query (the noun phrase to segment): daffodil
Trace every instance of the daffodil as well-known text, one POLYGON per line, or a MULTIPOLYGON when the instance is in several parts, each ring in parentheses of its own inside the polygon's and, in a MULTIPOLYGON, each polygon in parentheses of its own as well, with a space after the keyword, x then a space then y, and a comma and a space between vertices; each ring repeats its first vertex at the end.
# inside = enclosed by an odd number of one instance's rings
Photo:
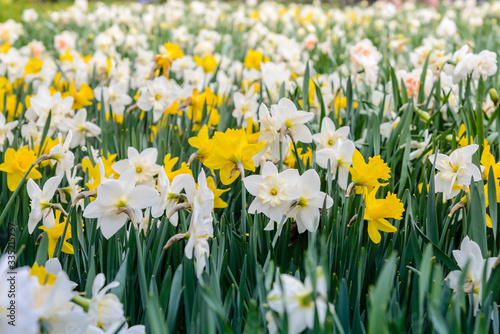
POLYGON ((484 180, 488 180, 490 169, 494 170, 493 171, 493 174, 496 180, 500 175, 500 162, 496 162, 494 156, 490 153, 490 149, 491 149, 490 145, 485 145, 482 153, 480 162, 483 167, 484 165, 484 169, 482 172, 482 176, 484 180))
POLYGON ((349 173, 348 167, 352 164, 352 158, 355 150, 355 146, 353 142, 349 140, 344 140, 338 139, 332 149, 330 148, 321 149, 316 152, 316 161, 319 166, 326 169, 328 168, 328 163, 330 163, 330 171, 334 180, 338 169, 339 180, 338 178, 338 183, 341 188, 345 190, 347 189, 347 185, 349 173))
POLYGON ((387 183, 380 183, 379 180, 387 181, 390 177, 390 169, 384 161, 379 157, 381 156, 370 157, 367 164, 359 151, 355 150, 352 156, 352 167, 348 167, 351 174, 352 184, 355 188, 357 194, 361 194, 365 189, 369 192, 374 188, 380 186, 385 186, 387 183))
POLYGON ((280 223, 285 213, 289 208, 294 200, 296 200, 300 195, 295 186, 299 175, 297 169, 289 169, 279 173, 277 168, 273 163, 268 161, 262 168, 261 175, 250 175, 244 179, 244 184, 248 192, 255 197, 248 209, 248 213, 263 213, 271 219, 265 230, 274 228, 274 222, 280 223))
POLYGON ((62 138, 62 134, 59 132, 58 137, 59 143, 53 147, 50 151, 49 156, 51 162, 56 165, 56 175, 62 177, 66 171, 70 170, 74 165, 74 153, 70 149, 70 144, 72 140, 72 131, 70 130, 67 135, 63 142, 62 138))
POLYGON ((198 132, 197 136, 194 136, 188 139, 189 144, 193 147, 197 149, 197 150, 193 158, 199 159, 202 163, 207 157, 209 157, 213 150, 213 141, 209 138, 208 131, 208 126, 204 125, 198 132))
POLYGON ((179 159, 180 158, 176 157, 171 158, 171 154, 167 154, 164 158, 164 169, 170 182, 172 182, 174 178, 178 175, 183 174, 188 174, 192 176, 192 172, 189 166, 184 162, 181 163, 181 167, 178 169, 174 170, 174 168, 176 164, 179 159))
POLYGON ((195 198, 193 205, 193 212, 189 230, 187 231, 188 241, 184 250, 185 256, 189 259, 191 259, 194 253, 196 260, 197 275, 200 276, 206 264, 206 259, 210 253, 210 249, 208 241, 209 238, 213 237, 213 219, 210 215, 203 211, 202 204, 195 198))
MULTIPOLYGON (((28 146, 24 146, 17 150, 17 151, 12 148, 7 149, 4 156, 4 162, 0 166, 0 171, 7 172, 7 185, 10 191, 14 191, 17 187, 30 167, 37 159, 35 152, 29 149, 28 146)), ((28 179, 37 179, 41 178, 41 173, 37 170, 35 165, 27 176, 28 179)))
POLYGON ((188 117, 194 122, 193 126, 193 130, 197 131, 200 127, 202 120, 204 108, 206 108, 206 113, 209 117, 208 122, 209 125, 214 126, 219 123, 220 116, 217 109, 218 102, 218 98, 212 91, 208 86, 201 94, 198 94, 198 90, 196 88, 193 92, 193 94, 190 99, 190 104, 186 112, 188 117))
POLYGON ((251 69, 260 70, 260 65, 263 60, 263 56, 262 52, 255 50, 250 50, 252 49, 248 50, 246 55, 244 59, 244 66, 251 69))
POLYGON ((183 51, 181 50, 179 46, 170 42, 168 42, 164 44, 164 46, 165 52, 155 57, 155 60, 160 68, 162 68, 164 72, 168 73, 173 61, 176 59, 182 58, 184 55, 183 51))
POLYGON ((4 115, 0 111, 0 152, 3 152, 5 142, 7 141, 11 144, 14 138, 14 135, 12 131, 12 130, 16 128, 18 124, 18 120, 11 122, 6 122, 6 119, 4 115))
POLYGON ((153 185, 153 176, 157 175, 161 168, 162 167, 156 164, 158 152, 156 148, 149 148, 144 150, 140 153, 133 147, 128 147, 128 159, 121 160, 113 164, 112 167, 119 175, 123 173, 131 167, 135 172, 135 179, 137 184, 142 184, 153 185))
POLYGON ((214 56, 210 55, 205 55, 203 58, 199 56, 195 55, 193 58, 197 65, 203 68, 204 72, 207 73, 214 73, 218 64, 214 56))
POLYGON ((162 76, 146 82, 145 85, 140 91, 140 96, 137 102, 138 107, 145 111, 153 111, 153 121, 156 122, 165 114, 176 113, 179 105, 176 101, 180 87, 173 81, 171 81, 162 76), (171 109, 172 105, 175 107, 171 109))
POLYGON ((396 195, 389 192, 385 199, 376 199, 376 195, 378 188, 377 186, 376 188, 369 192, 365 199, 364 220, 368 220, 368 233, 371 240, 377 244, 380 242, 381 238, 379 231, 388 232, 396 232, 397 228, 391 224, 387 219, 391 218, 399 220, 402 219, 402 214, 404 211, 403 203, 398 199, 396 195))
MULTIPOLYGON (((62 236, 66 222, 67 218, 65 217, 61 222, 61 212, 56 210, 55 215, 55 224, 53 228, 49 229, 44 226, 38 228, 46 232, 48 239, 48 255, 49 259, 53 257, 57 242, 62 236)), ((63 241, 61 251, 68 254, 74 254, 73 245, 66 241, 72 236, 71 229, 71 224, 69 224, 65 236, 65 240, 63 241)))
POLYGON ((328 148, 333 149, 333 148, 338 140, 343 140, 348 139, 350 128, 346 126, 336 129, 333 122, 329 117, 324 117, 321 123, 321 132, 313 135, 312 138, 317 144, 317 150, 328 148))
POLYGON ((207 185, 209 189, 213 192, 214 196, 214 209, 217 208, 225 208, 229 205, 221 199, 220 196, 224 193, 232 189, 229 188, 225 189, 221 189, 217 188, 217 187, 213 178, 213 177, 209 176, 211 177, 207 177, 207 185))
POLYGON ((214 152, 203 162, 208 168, 220 170, 220 177, 223 184, 227 185, 231 183, 245 170, 255 171, 255 165, 252 158, 266 146, 266 143, 262 142, 255 144, 249 144, 246 133, 243 129, 236 130, 227 128, 226 132, 215 132, 213 138, 214 152))
POLYGON ((51 229, 55 226, 55 220, 53 210, 53 204, 50 202, 56 191, 61 181, 60 177, 55 176, 46 181, 42 191, 39 187, 32 179, 29 179, 27 183, 27 191, 31 201, 31 210, 28 223, 28 230, 30 234, 32 234, 38 222, 43 219, 43 224, 46 228, 51 229))
POLYGON ((130 168, 121 175, 119 179, 106 179, 98 186, 96 200, 87 205, 82 215, 87 218, 97 218, 97 227, 101 229, 103 236, 108 239, 124 226, 128 218, 134 219, 136 210, 140 210, 151 206, 157 199, 159 195, 154 188, 143 185, 136 185, 134 168, 130 168))
POLYGON ((460 192, 460 188, 470 185, 471 178, 475 181, 481 180, 481 171, 476 165, 472 163, 472 155, 477 151, 479 146, 477 144, 474 144, 454 150, 449 156, 442 154, 434 154, 429 156, 429 160, 433 163, 438 172, 435 176, 435 192, 444 192, 448 199, 452 198, 460 192), (455 184, 459 187, 454 188, 455 184))
MULTIPOLYGON (((314 292, 313 283, 308 275, 303 283, 292 275, 276 273, 276 279, 271 290, 267 296, 267 301, 270 308, 282 317, 286 312, 288 323, 288 333, 294 334, 303 332, 306 328, 313 329, 315 325, 315 318, 317 313, 319 323, 324 323, 328 306, 327 299, 327 288, 326 279, 322 269, 319 266, 316 270, 315 294, 314 292)), ((272 314, 268 313, 266 319, 270 320, 270 333, 278 333, 272 314)))
POLYGON ((484 286, 483 278, 485 274, 487 281, 491 274, 493 265, 498 258, 492 257, 485 259, 483 258, 481 250, 478 245, 467 236, 462 241, 459 250, 453 250, 453 255, 457 263, 461 270, 455 270, 449 273, 446 279, 451 289, 455 291, 461 290, 467 294, 471 294, 474 308, 474 314, 476 314, 482 302, 482 290, 484 286), (465 280, 463 283, 460 279, 463 275, 462 271, 464 270, 467 265, 468 270, 465 276, 465 280))
POLYGON ((68 130, 71 130, 73 135, 70 144, 69 142, 71 148, 75 148, 79 146, 84 146, 86 142, 84 141, 88 137, 96 137, 101 134, 101 130, 99 126, 87 120, 87 110, 84 108, 79 110, 72 118, 68 118, 64 121, 61 127, 68 130))
POLYGON ((94 98, 94 93, 88 84, 82 83, 78 91, 75 84, 73 81, 70 84, 68 91, 63 94, 63 98, 67 96, 72 96, 74 100, 72 108, 76 110, 86 107, 91 105, 94 98))
POLYGON ((297 224, 298 232, 302 234, 306 230, 313 232, 318 229, 320 214, 320 210, 324 205, 326 209, 330 208, 333 204, 333 199, 328 195, 320 190, 321 186, 321 182, 318 173, 313 169, 309 169, 295 180, 295 185, 296 191, 299 195, 292 209, 287 216, 295 218, 297 224))
POLYGON ((194 178, 188 174, 182 174, 178 175, 170 182, 166 174, 164 169, 160 169, 158 177, 158 188, 160 195, 151 207, 151 215, 156 218, 161 217, 165 212, 173 226, 177 226, 178 222, 178 216, 177 212, 170 212, 178 202, 187 199, 186 192, 191 197, 193 197, 196 189, 194 178))

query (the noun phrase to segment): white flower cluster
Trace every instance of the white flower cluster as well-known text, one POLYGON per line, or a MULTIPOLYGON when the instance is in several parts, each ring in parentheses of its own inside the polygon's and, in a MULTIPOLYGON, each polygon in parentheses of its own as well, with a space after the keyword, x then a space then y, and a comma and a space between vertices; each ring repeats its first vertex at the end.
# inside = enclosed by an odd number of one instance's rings
POLYGON ((55 334, 61 334, 70 332, 74 334, 103 334, 108 333, 131 334, 145 334, 145 327, 141 325, 128 327, 125 317, 122 302, 109 290, 118 286, 119 282, 112 282, 105 286, 105 276, 101 273, 95 276, 92 288, 92 296, 82 297, 75 289, 77 284, 71 281, 66 273, 62 269, 58 259, 52 259, 47 261, 44 266, 34 265, 31 269, 27 267, 13 268, 9 255, 4 255, 0 260, 0 314, 0 332, 7 334, 37 334, 43 331, 55 334))

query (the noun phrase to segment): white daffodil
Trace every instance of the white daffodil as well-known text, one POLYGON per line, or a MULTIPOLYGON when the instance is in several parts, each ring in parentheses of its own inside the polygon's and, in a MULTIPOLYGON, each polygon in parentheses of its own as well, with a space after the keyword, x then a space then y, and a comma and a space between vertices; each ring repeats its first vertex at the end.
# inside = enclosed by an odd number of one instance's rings
POLYGON ((455 84, 462 80, 466 79, 468 75, 472 73, 476 64, 476 56, 472 53, 469 52, 469 45, 463 45, 460 49, 453 54, 452 58, 450 63, 445 64, 444 69, 446 74, 452 77, 453 81, 455 84))
POLYGON ((108 239, 116 233, 120 228, 124 226, 128 218, 135 219, 135 210, 140 210, 148 207, 157 200, 159 194, 154 188, 143 185, 136 185, 135 176, 135 170, 131 167, 121 175, 118 180, 110 179, 104 180, 97 188, 97 198, 87 206, 83 213, 84 217, 89 218, 98 218, 97 227, 100 227, 104 237, 108 239))
POLYGON ((210 251, 208 240, 213 236, 213 223, 212 225, 213 218, 210 216, 208 217, 204 214, 202 206, 196 198, 193 204, 192 220, 187 234, 189 238, 184 250, 186 258, 192 259, 193 253, 196 259, 197 274, 200 276, 206 264, 205 254, 208 258, 210 251))
POLYGON ((70 130, 67 135, 63 143, 61 132, 58 134, 59 144, 55 145, 50 151, 50 161, 56 165, 56 175, 62 177, 66 171, 69 171, 74 165, 74 155, 72 151, 70 151, 70 144, 72 140, 72 131, 70 130))
POLYGON ((233 93, 234 109, 232 113, 233 117, 235 117, 237 121, 239 126, 243 125, 245 128, 247 125, 247 121, 251 118, 255 123, 257 120, 257 111, 259 107, 257 100, 258 100, 258 94, 254 92, 253 87, 244 95, 239 92, 233 93))
POLYGON ((298 232, 302 233, 306 230, 313 232, 318 228, 318 225, 320 216, 319 209, 322 208, 326 198, 326 208, 330 208, 333 204, 333 201, 331 197, 320 191, 321 184, 319 176, 314 169, 309 169, 300 176, 295 184, 296 190, 300 195, 300 197, 294 201, 296 201, 295 207, 290 211, 289 216, 295 218, 297 223, 298 232))
POLYGON ((85 314, 81 308, 73 307, 71 301, 75 294, 73 290, 78 285, 69 279, 67 273, 63 271, 60 262, 56 257, 47 261, 43 267, 36 264, 32 267, 30 281, 34 289, 33 293, 35 297, 32 306, 38 317, 47 321, 51 326, 51 330, 55 333, 62 333, 58 330, 66 328, 69 323, 73 324, 74 333, 82 333, 86 326, 85 314))
POLYGON ((321 123, 321 132, 313 135, 312 138, 317 144, 317 150, 325 149, 328 148, 332 149, 335 145, 335 144, 339 139, 343 140, 348 138, 350 130, 349 126, 346 126, 336 129, 334 124, 332 120, 328 117, 324 117, 321 123))
POLYGON ((27 191, 31 201, 31 210, 28 223, 28 230, 30 234, 33 232, 38 222, 43 219, 43 225, 48 229, 54 228, 55 222, 54 212, 53 214, 51 200, 54 195, 61 180, 61 177, 56 176, 47 180, 44 185, 42 191, 36 183, 31 179, 28 180, 27 185, 27 191))
POLYGON ((212 190, 208 186, 206 175, 202 168, 198 176, 198 182, 195 195, 196 197, 196 201, 190 194, 187 188, 185 188, 188 200, 190 201, 192 206, 198 201, 201 206, 203 218, 207 218, 211 217, 211 214, 214 208, 214 194, 212 190))
POLYGON ((104 287, 106 279, 104 274, 100 273, 95 276, 92 288, 92 298, 90 302, 88 313, 90 324, 96 325, 101 324, 99 325, 105 329, 116 324, 123 324, 125 320, 123 305, 115 294, 109 292, 109 290, 117 287, 121 284, 115 280, 104 287))
MULTIPOLYGON (((77 170, 76 166, 71 173, 70 169, 65 172, 66 176, 66 179, 68 183, 68 186, 62 189, 66 194, 70 194, 71 201, 73 202, 76 198, 78 194, 82 191, 82 187, 78 184, 83 178, 78 176, 76 176, 77 170)), ((76 205, 81 207, 82 209, 83 207, 83 197, 76 205)))
POLYGON ((178 213, 176 212, 171 213, 172 210, 183 197, 189 197, 193 198, 195 196, 196 188, 195 182, 192 176, 188 174, 179 174, 170 182, 163 168, 160 168, 158 179, 158 188, 160 195, 153 205, 152 204, 151 214, 155 219, 166 213, 168 217, 170 215, 169 219, 173 226, 177 226, 178 222, 178 213), (186 195, 181 191, 185 190, 186 195))
POLYGON ((103 103, 107 114, 111 108, 112 113, 118 116, 123 115, 126 106, 133 102, 132 98, 128 95, 127 88, 125 84, 121 82, 109 85, 109 87, 96 87, 94 90, 94 95, 97 101, 103 103))
POLYGON ((6 140, 10 143, 11 143, 14 137, 12 130, 15 129, 18 124, 18 120, 11 122, 6 123, 6 119, 2 112, 1 114, 0 112, 0 152, 3 152, 3 148, 6 141, 6 140))
POLYGON ((0 75, 7 77, 10 83, 14 83, 18 79, 23 77, 24 73, 25 66, 28 62, 28 58, 21 55, 19 51, 15 48, 11 46, 7 53, 0 53, 0 75))
POLYGON ((145 111, 153 110, 153 121, 156 122, 161 118, 167 108, 171 106, 177 98, 176 92, 178 87, 176 84, 168 80, 164 76, 160 76, 146 82, 146 86, 140 92, 140 96, 137 102, 138 107, 145 111))
POLYGON ((15 259, 14 255, 6 253, 0 258, 0 314, 3 314, 0 318, 0 332, 7 334, 30 333, 39 333, 40 329, 39 320, 33 305, 35 296, 33 283, 31 285, 30 272, 29 267, 15 268, 12 264, 15 259), (12 298, 8 298, 9 293, 12 289, 13 284, 17 287, 14 306, 11 304, 12 298))
POLYGON ((429 156, 429 160, 434 164, 436 169, 439 171, 435 176, 435 192, 444 192, 448 199, 452 198, 457 195, 464 186, 470 185, 471 179, 472 177, 475 182, 481 180, 481 171, 477 166, 472 163, 472 156, 478 149, 478 144, 471 144, 471 145, 460 148, 452 152, 449 156, 442 154, 433 155, 429 156))
POLYGON ((133 147, 128 147, 128 158, 115 163, 110 167, 120 175, 130 168, 134 168, 136 184, 144 184, 153 185, 154 180, 153 177, 159 173, 161 166, 157 165, 156 163, 158 152, 156 148, 149 148, 144 150, 140 153, 133 147))
POLYGON ((272 117, 277 119, 277 123, 280 127, 280 130, 285 131, 281 136, 289 135, 294 141, 299 142, 308 143, 312 142, 312 136, 310 130, 305 124, 313 118, 314 114, 309 112, 298 110, 294 103, 290 100, 286 98, 282 98, 277 105, 271 105, 271 111, 272 117))
POLYGON ((333 147, 334 148, 327 148, 316 151, 316 163, 321 167, 327 169, 328 167, 328 161, 330 161, 330 170, 334 180, 338 169, 339 180, 338 178, 338 183, 341 188, 345 190, 347 189, 347 185, 349 173, 348 166, 351 166, 353 154, 356 148, 354 142, 347 140, 338 139, 333 147))
POLYGON ((273 163, 268 161, 262 168, 262 175, 250 175, 244 179, 244 184, 248 192, 255 197, 248 210, 249 213, 263 213, 271 219, 265 230, 274 229, 274 221, 280 223, 283 216, 289 208, 292 202, 300 196, 294 187, 299 177, 298 171, 294 169, 289 169, 279 173, 276 167, 273 163))
MULTIPOLYGON (((294 334, 303 332, 306 328, 313 329, 316 310, 321 324, 325 321, 328 304, 327 303, 327 286, 325 277, 322 268, 318 267, 316 271, 316 300, 314 297, 314 292, 312 282, 307 276, 304 283, 292 276, 287 274, 278 275, 278 273, 272 289, 267 296, 267 301, 270 308, 281 316, 287 313, 288 327, 288 333, 294 334)), ((276 333, 277 328, 271 324, 269 326, 271 333, 276 333)), ((265 316, 269 320, 274 321, 272 316, 265 316)))
POLYGON ((476 314, 482 301, 483 275, 486 265, 486 279, 488 279, 491 273, 493 265, 498 258, 492 257, 484 260, 481 251, 478 245, 467 236, 466 236, 461 243, 460 250, 453 250, 453 255, 457 263, 462 270, 456 270, 449 273, 446 279, 453 290, 462 290, 468 294, 472 293, 474 309, 474 314, 476 314), (468 265, 468 270, 464 282, 459 281, 463 269, 468 265))
POLYGON ((79 146, 85 146, 85 137, 95 137, 101 135, 101 130, 99 126, 87 120, 87 110, 84 108, 78 111, 72 118, 67 118, 63 123, 62 128, 72 131, 73 135, 70 145, 71 148, 75 148, 79 146))
POLYGON ((259 142, 266 142, 266 147, 269 147, 273 156, 279 159, 280 157, 280 139, 282 142, 282 151, 283 159, 285 155, 289 146, 289 141, 290 141, 288 136, 283 138, 280 134, 281 129, 281 125, 276 118, 272 117, 266 105, 262 103, 259 108, 259 115, 260 131, 259 142))

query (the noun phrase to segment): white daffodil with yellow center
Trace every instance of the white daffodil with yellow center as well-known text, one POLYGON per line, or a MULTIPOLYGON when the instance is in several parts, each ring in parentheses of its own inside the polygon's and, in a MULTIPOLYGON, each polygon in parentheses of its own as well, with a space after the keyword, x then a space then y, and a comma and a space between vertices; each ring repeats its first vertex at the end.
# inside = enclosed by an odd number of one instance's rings
POLYGON ((306 230, 312 232, 316 230, 318 226, 320 216, 319 209, 323 208, 324 202, 326 208, 330 208, 333 204, 333 201, 331 197, 320 191, 321 183, 319 176, 314 169, 310 169, 301 175, 297 180, 295 187, 300 196, 296 201, 293 208, 289 213, 289 217, 294 217, 297 223, 298 232, 302 233, 306 230))
POLYGON ((27 183, 27 191, 31 201, 31 210, 28 223, 28 230, 30 234, 33 232, 38 222, 43 219, 43 225, 48 229, 54 228, 55 222, 55 217, 52 208, 53 204, 50 202, 55 193, 58 186, 61 181, 61 177, 55 176, 46 181, 43 187, 43 192, 39 187, 32 179, 29 179, 27 183))
POLYGON ((147 184, 151 186, 154 184, 153 176, 157 175, 162 167, 156 164, 158 152, 156 148, 150 148, 146 149, 140 153, 133 147, 128 147, 128 159, 121 160, 112 165, 113 170, 120 174, 121 174, 130 168, 133 168, 135 172, 135 179, 137 184, 147 184))
POLYGON ((268 202, 271 207, 275 207, 279 205, 284 201, 288 199, 288 195, 286 191, 287 185, 287 181, 282 177, 277 174, 272 174, 264 177, 264 182, 259 186, 258 191, 258 197, 262 202, 264 204, 268 204, 268 202))
MULTIPOLYGON (((304 283, 292 276, 285 274, 278 275, 278 273, 272 289, 267 296, 268 306, 282 318, 286 312, 288 323, 288 333, 294 334, 303 332, 307 328, 314 328, 315 317, 316 313, 321 324, 325 321, 327 308, 327 289, 326 280, 321 267, 316 268, 316 299, 315 297, 313 285, 309 276, 306 278, 304 283)), ((266 319, 270 322, 268 325, 271 333, 276 333, 277 329, 272 314, 270 316, 266 315, 266 319)))
POLYGON ((312 138, 318 145, 317 150, 325 149, 328 148, 333 149, 337 141, 340 140, 346 139, 349 135, 350 130, 348 126, 346 126, 336 129, 333 122, 330 118, 326 117, 322 119, 321 128, 321 132, 313 135, 312 138))
POLYGON ((172 105, 176 98, 177 86, 168 80, 163 76, 161 76, 146 82, 146 86, 141 90, 141 94, 137 102, 138 107, 145 111, 153 110, 153 121, 157 122, 168 108, 172 105))
POLYGON ((274 221, 280 222, 293 201, 300 196, 295 190, 294 185, 299 176, 298 171, 294 169, 290 169, 279 173, 275 165, 271 162, 267 162, 262 168, 262 175, 252 175, 245 178, 244 183, 247 191, 256 197, 249 207, 249 213, 259 212, 257 213, 263 213, 272 220, 268 224, 265 229, 272 229, 274 226, 274 221))
MULTIPOLYGON (((98 218, 97 227, 100 227, 103 235, 107 239, 114 235, 120 228, 124 226, 128 218, 134 221, 137 211, 151 206, 158 198, 159 194, 154 188, 143 185, 136 185, 134 174, 134 169, 130 168, 121 175, 118 180, 110 179, 105 180, 97 187, 97 196, 95 200, 88 205, 83 212, 83 216, 87 218, 98 218)), ((136 217, 141 217, 142 213, 136 217)))
POLYGON ((452 198, 460 192, 460 188, 470 185, 471 179, 472 177, 475 182, 481 180, 481 170, 476 165, 472 163, 472 156, 478 149, 478 144, 473 144, 453 151, 449 156, 442 154, 433 155, 429 156, 429 160, 434 164, 436 169, 439 171, 435 177, 435 188, 436 192, 444 192, 448 198, 452 198))
POLYGON ((158 177, 158 188, 160 195, 152 207, 151 213, 154 218, 160 217, 165 213, 169 217, 169 221, 176 227, 178 223, 178 212, 171 212, 174 208, 182 199, 187 200, 187 197, 193 197, 196 192, 196 185, 193 177, 189 174, 182 174, 178 175, 170 182, 163 168, 161 168, 158 177), (182 193, 183 189, 186 194, 182 193))
POLYGON ((463 240, 460 246, 460 250, 453 250, 453 255, 458 265, 462 269, 450 272, 446 279, 453 290, 462 290, 467 294, 472 294, 474 309, 474 314, 476 314, 482 301, 483 276, 486 270, 486 279, 488 279, 491 274, 493 266, 497 258, 495 257, 484 259, 478 244, 473 241, 467 236, 463 240), (465 276, 465 280, 461 282, 462 271, 467 266, 468 273, 465 276))
POLYGON ((327 148, 316 151, 316 163, 321 167, 327 169, 328 167, 328 162, 330 162, 330 171, 332 174, 334 180, 338 169, 338 183, 341 188, 345 190, 347 189, 347 184, 349 172, 348 166, 351 166, 352 162, 352 157, 355 150, 355 146, 353 142, 349 140, 343 140, 339 139, 332 148, 327 148))
POLYGON ((280 124, 280 129, 287 131, 281 135, 283 136, 288 135, 296 142, 310 143, 312 140, 311 130, 304 124, 309 121, 314 117, 314 113, 298 110, 294 103, 290 100, 286 98, 282 98, 277 105, 271 105, 271 116, 277 120, 277 124, 280 124))

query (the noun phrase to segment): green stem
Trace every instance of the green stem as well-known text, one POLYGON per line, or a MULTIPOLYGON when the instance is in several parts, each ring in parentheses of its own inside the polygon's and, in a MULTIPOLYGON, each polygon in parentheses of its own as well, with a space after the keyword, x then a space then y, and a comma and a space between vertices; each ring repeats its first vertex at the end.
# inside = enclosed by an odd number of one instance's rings
POLYGON ((59 257, 60 253, 62 249, 62 246, 65 240, 66 232, 67 234, 67 229, 69 225, 71 217, 71 215, 74 207, 70 202, 69 206, 68 213, 66 221, 61 238, 57 241, 56 247, 54 251, 53 258, 58 257, 59 257))
POLYGON ((147 299, 146 299, 148 295, 147 290, 147 286, 146 277, 144 269, 144 263, 142 255, 142 246, 140 242, 140 240, 138 228, 135 223, 134 225, 133 223, 134 228, 135 236, 137 247, 138 265, 139 277, 139 281, 140 289, 141 293, 142 305, 147 305, 147 299))
POLYGON ((80 306, 86 311, 88 311, 91 301, 90 299, 84 297, 79 295, 75 295, 71 301, 80 306))

